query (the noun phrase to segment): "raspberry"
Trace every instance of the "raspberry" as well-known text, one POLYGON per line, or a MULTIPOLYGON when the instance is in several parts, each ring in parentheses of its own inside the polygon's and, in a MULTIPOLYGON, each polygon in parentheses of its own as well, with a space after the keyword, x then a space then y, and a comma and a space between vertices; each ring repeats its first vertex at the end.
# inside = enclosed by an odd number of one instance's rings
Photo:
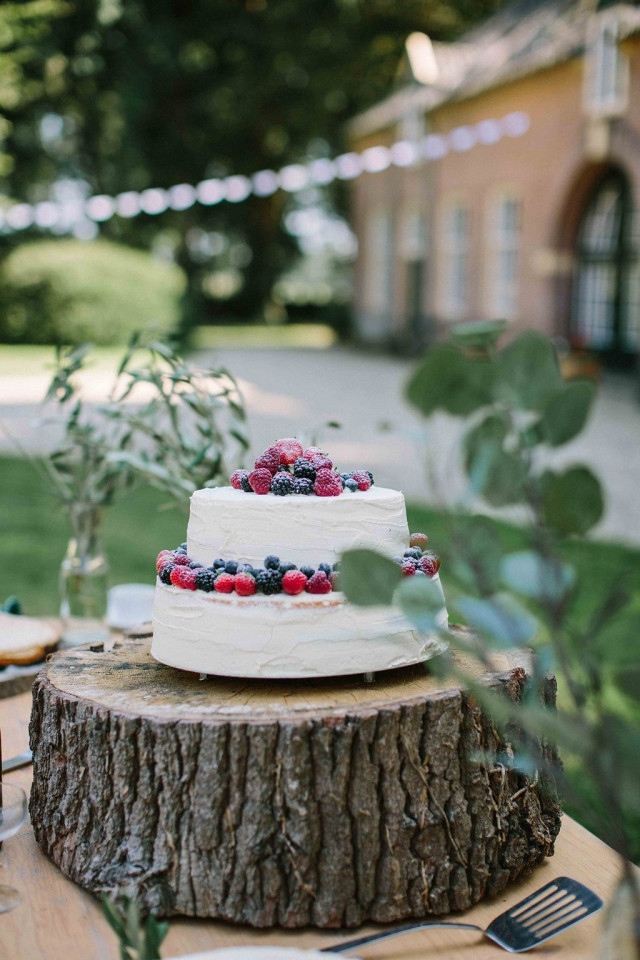
POLYGON ((278 569, 268 569, 259 571, 256 577, 256 587, 261 590, 264 595, 269 595, 281 592, 282 588, 282 576, 278 569))
POLYGON ((227 573, 222 573, 216 579, 214 587, 215 591, 223 593, 231 593, 234 589, 234 576, 227 573))
POLYGON ((280 451, 278 447, 272 446, 263 452, 255 461, 254 465, 256 469, 261 468, 265 468, 269 470, 272 475, 276 473, 280 464, 280 451))
POLYGON ((411 548, 419 548, 420 550, 424 550, 429 540, 428 536, 422 533, 415 533, 410 535, 409 544, 411 548))
POLYGON ((159 578, 162 583, 169 585, 171 582, 171 574, 175 567, 174 562, 169 562, 160 567, 158 574, 159 578))
POLYGON ((189 566, 191 561, 187 554, 176 554, 173 559, 173 563, 179 566, 189 566))
POLYGON ((248 471, 243 469, 238 469, 231 474, 230 480, 231 486, 235 489, 239 490, 242 489, 242 480, 248 478, 248 471))
POLYGON ((317 471, 321 469, 333 469, 333 463, 330 458, 323 454, 316 454, 311 458, 310 462, 313 468, 317 471))
POLYGON ((307 583, 307 578, 300 570, 289 570, 284 573, 282 580, 282 588, 284 592, 290 595, 296 595, 304 591, 307 583))
POLYGON ((278 496, 285 496, 294 493, 294 481, 292 476, 287 473, 278 473, 272 479, 270 488, 272 493, 278 496))
POLYGON ((285 438, 277 441, 275 445, 280 450, 280 464, 293 464, 297 458, 303 456, 303 450, 302 446, 296 438, 285 438))
POLYGON ((354 471, 352 475, 352 479, 356 481, 358 485, 358 489, 361 491, 365 491, 369 489, 371 485, 371 480, 368 473, 362 470, 354 471))
POLYGON ((201 569, 196 572, 196 578, 195 583, 197 589, 202 590, 206 592, 210 592, 214 590, 216 575, 213 571, 206 569, 201 569))
POLYGON ((253 491, 257 494, 264 495, 270 492, 272 477, 270 470, 263 468, 259 468, 249 473, 248 480, 253 491))
POLYGON ((352 478, 348 478, 344 483, 344 487, 351 492, 357 492, 359 488, 358 482, 352 478))
POLYGON ((265 559, 264 564, 265 568, 277 570, 280 564, 280 560, 277 556, 273 555, 268 555, 265 559))
POLYGON ((294 479, 293 486, 293 493, 300 495, 310 495, 313 491, 313 482, 309 479, 301 478, 299 479, 294 479))
POLYGON ((423 555, 419 561, 419 566, 423 573, 428 576, 434 576, 439 571, 441 563, 440 558, 434 553, 428 553, 423 555))
POLYGON ((416 567, 410 559, 402 560, 401 567, 403 576, 411 576, 415 575, 416 571, 416 567))
POLYGON ((331 582, 324 571, 318 571, 309 579, 306 585, 306 592, 313 594, 325 594, 331 592, 332 588, 331 582))
POLYGON ((156 561, 156 570, 159 571, 161 567, 169 560, 167 559, 173 559, 173 552, 166 550, 162 550, 158 555, 156 561))
POLYGON ((316 471, 310 462, 310 461, 302 457, 298 457, 293 466, 293 472, 295 477, 308 479, 312 481, 315 480, 316 475, 316 471))
POLYGON ((325 497, 332 496, 336 496, 341 494, 343 489, 339 475, 328 469, 320 469, 317 474, 316 480, 314 484, 314 491, 316 495, 325 497))
POLYGON ((170 581, 173 585, 183 589, 196 590, 196 572, 185 566, 175 566, 170 575, 170 581))
POLYGON ((324 451, 320 448, 316 446, 311 446, 304 450, 303 457, 308 460, 311 460, 313 456, 320 454, 325 455, 324 451))
POLYGON ((233 578, 233 584, 237 593, 241 596, 249 596, 256 593, 256 582, 254 578, 247 573, 237 573, 233 578))

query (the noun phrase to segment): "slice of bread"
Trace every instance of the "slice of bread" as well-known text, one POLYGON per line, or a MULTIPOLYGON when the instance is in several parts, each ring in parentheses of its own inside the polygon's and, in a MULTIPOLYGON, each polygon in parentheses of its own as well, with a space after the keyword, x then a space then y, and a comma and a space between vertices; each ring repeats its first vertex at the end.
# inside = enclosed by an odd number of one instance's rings
POLYGON ((60 638, 60 629, 54 620, 37 619, 0 612, 0 667, 12 665, 26 665, 38 662, 44 658, 47 652, 54 648, 60 638))

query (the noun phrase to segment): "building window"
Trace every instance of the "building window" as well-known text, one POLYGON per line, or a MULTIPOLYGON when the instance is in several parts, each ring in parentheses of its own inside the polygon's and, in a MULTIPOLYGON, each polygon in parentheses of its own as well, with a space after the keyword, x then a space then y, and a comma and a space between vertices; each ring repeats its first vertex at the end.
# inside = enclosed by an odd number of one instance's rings
POLYGON ((511 195, 505 194, 496 198, 491 205, 488 241, 489 259, 489 300, 488 305, 491 316, 498 318, 514 319, 517 313, 519 268, 520 264, 521 210, 521 200, 511 195))
POLYGON ((444 254, 444 312, 449 319, 459 319, 465 316, 468 310, 469 276, 470 218, 469 210, 464 204, 454 203, 445 211, 443 244, 444 254))
POLYGON ((393 311, 394 279, 394 225, 390 213, 378 210, 372 213, 369 218, 366 242, 365 294, 369 308, 383 321, 388 322, 393 311))
POLYGON ((628 98, 628 77, 629 69, 628 60, 619 49, 619 29, 617 19, 607 15, 601 15, 593 20, 585 65, 586 94, 585 98, 587 112, 596 117, 604 117, 618 115, 626 109, 628 98))

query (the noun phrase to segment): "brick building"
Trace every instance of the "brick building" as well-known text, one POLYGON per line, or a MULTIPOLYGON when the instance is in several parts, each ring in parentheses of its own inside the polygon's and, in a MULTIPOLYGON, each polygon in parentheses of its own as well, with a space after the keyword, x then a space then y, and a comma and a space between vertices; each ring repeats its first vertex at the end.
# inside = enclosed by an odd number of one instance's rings
MULTIPOLYGON (((358 152, 399 142, 419 145, 420 159, 407 165, 390 164, 380 172, 366 172, 352 181, 352 221, 360 247, 356 266, 355 313, 359 336, 365 341, 398 342, 410 346, 430 340, 451 321, 507 318, 515 328, 532 327, 628 364, 640 350, 640 7, 630 3, 599 4, 597 0, 519 0, 452 44, 433 43, 423 34, 412 34, 398 88, 386 99, 352 120, 349 130, 351 148, 358 152)), ((400 149, 391 156, 406 164, 412 152, 400 149)), ((375 151, 369 151, 369 169, 375 168, 375 151)))

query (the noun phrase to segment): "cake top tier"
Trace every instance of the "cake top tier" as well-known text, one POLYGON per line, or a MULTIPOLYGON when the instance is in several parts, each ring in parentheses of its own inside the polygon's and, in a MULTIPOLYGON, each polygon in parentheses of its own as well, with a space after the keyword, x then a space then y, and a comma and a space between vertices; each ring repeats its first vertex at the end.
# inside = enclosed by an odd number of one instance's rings
POLYGON ((334 563, 343 550, 356 546, 366 546, 393 555, 402 554, 408 545, 409 535, 404 498, 399 491, 374 486, 367 490, 346 493, 341 496, 281 496, 270 493, 260 496, 248 495, 243 491, 228 487, 198 490, 192 495, 187 540, 188 555, 193 559, 208 566, 218 556, 259 565, 267 554, 275 554, 299 565, 307 564, 334 563))

